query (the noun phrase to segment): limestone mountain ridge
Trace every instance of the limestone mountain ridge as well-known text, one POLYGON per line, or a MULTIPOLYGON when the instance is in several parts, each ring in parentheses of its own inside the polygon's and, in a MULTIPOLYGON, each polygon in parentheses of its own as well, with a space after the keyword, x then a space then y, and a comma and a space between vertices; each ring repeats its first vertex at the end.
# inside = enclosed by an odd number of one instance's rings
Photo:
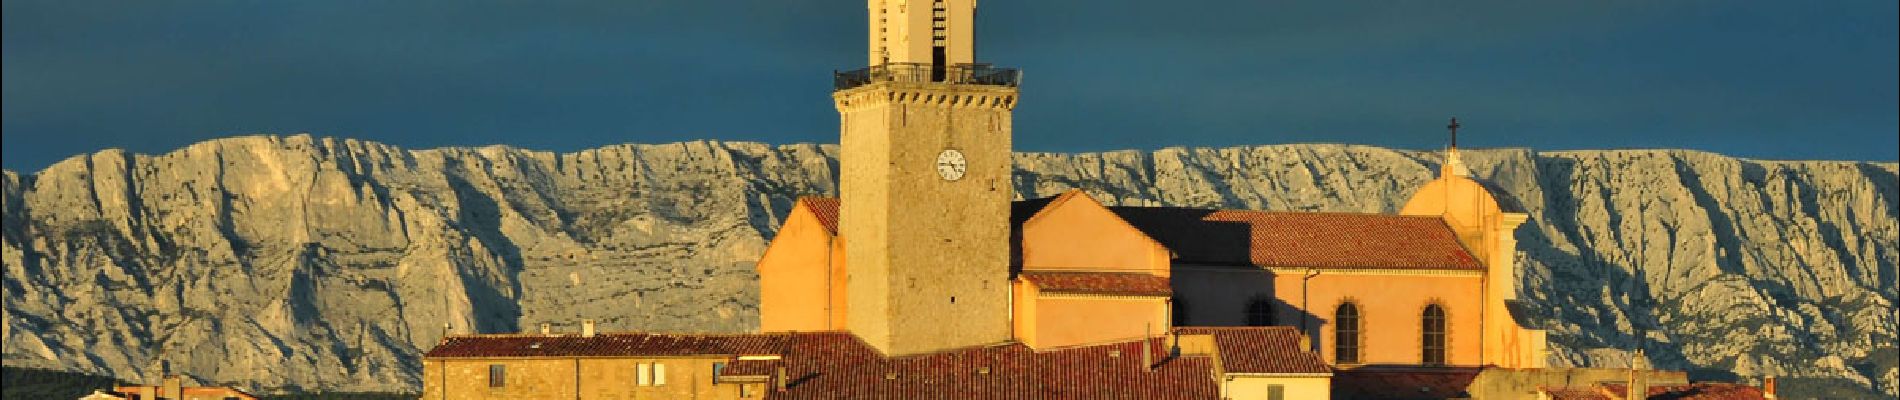
MULTIPOLYGON (((201 142, 160 156, 109 150, 69 158, 34 174, 0 172, 0 261, 4 261, 4 358, 8 367, 42 367, 145 380, 165 366, 198 381, 264 391, 414 391, 420 388, 422 353, 447 333, 533 331, 542 323, 573 332, 581 319, 596 319, 605 330, 737 332, 757 327, 757 278, 751 268, 798 195, 836 195, 837 146, 713 141, 609 146, 564 154, 500 146, 411 150, 374 142, 298 135, 238 137, 201 142)), ((1521 205, 1532 217, 1519 231, 1522 297, 1548 327, 1556 364, 1622 367, 1638 347, 1656 367, 1690 370, 1703 377, 1775 376, 1820 379, 1877 393, 1900 387, 1895 308, 1900 260, 1900 169, 1892 162, 1760 161, 1687 150, 1534 151, 1526 149, 1462 149, 1468 168, 1521 205)), ((1086 153, 1017 153, 1014 186, 1019 197, 1044 197, 1079 187, 1107 204, 1335 212, 1392 212, 1436 173, 1443 154, 1330 143, 1086 153)))

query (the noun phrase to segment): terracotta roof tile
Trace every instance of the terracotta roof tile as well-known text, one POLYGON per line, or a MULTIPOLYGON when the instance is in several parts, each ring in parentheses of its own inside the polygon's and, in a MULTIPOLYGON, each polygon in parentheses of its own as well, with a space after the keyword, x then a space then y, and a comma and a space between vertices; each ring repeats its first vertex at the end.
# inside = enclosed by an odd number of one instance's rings
POLYGON ((1232 373, 1271 373, 1275 374, 1308 373, 1328 373, 1332 370, 1317 354, 1300 350, 1300 336, 1295 327, 1182 327, 1175 330, 1183 334, 1212 334, 1221 355, 1221 361, 1226 371, 1232 373))
POLYGON ((840 203, 838 198, 809 196, 799 198, 799 202, 804 203, 811 212, 815 215, 827 232, 835 236, 839 234, 839 215, 840 203))
POLYGON ((1455 233, 1437 217, 1376 214, 1275 212, 1239 210, 1212 210, 1158 207, 1111 207, 1112 211, 1174 251, 1180 262, 1221 265, 1253 265, 1271 267, 1434 269, 1478 270, 1483 267, 1458 241, 1455 233))
MULTIPOLYGON (((1765 399, 1764 394, 1759 387, 1730 383, 1711 383, 1705 382, 1682 385, 1652 386, 1647 389, 1647 399, 1654 400, 1750 400, 1765 399)), ((1609 393, 1619 397, 1627 397, 1629 392, 1628 387, 1622 384, 1603 384, 1602 387, 1609 393)))
POLYGON ((1370 366, 1351 369, 1342 369, 1335 372, 1332 383, 1334 398, 1351 399, 1387 399, 1394 400, 1464 398, 1471 395, 1466 392, 1481 371, 1478 367, 1388 367, 1370 366))
POLYGON ((894 399, 948 398, 963 399, 1089 398, 1094 399, 1212 399, 1218 395, 1208 357, 1188 357, 1166 360, 1162 338, 1151 339, 1150 348, 1160 366, 1151 372, 1141 366, 1138 341, 1037 352, 1015 343, 923 355, 883 358, 856 337, 845 333, 799 334, 787 359, 791 384, 785 392, 773 392, 769 398, 788 399, 821 398, 894 399))
POLYGON ((1604 393, 1598 388, 1594 387, 1581 388, 1571 387, 1563 387, 1561 388, 1540 388, 1540 391, 1551 400, 1615 400, 1604 393))
MULTIPOLYGON (((1176 253, 1179 262, 1198 264, 1277 267, 1426 269, 1481 270, 1483 265, 1457 241, 1456 234, 1438 217, 1379 214, 1282 212, 1158 207, 1116 207, 1109 207, 1115 214, 1176 253)), ((1020 225, 1055 199, 1051 197, 1012 202, 1012 266, 1019 262, 1020 225)), ((831 234, 838 234, 839 199, 826 197, 803 197, 798 200, 807 205, 831 234)))
POLYGON ((777 368, 783 364, 782 360, 736 360, 727 363, 723 370, 720 371, 720 377, 768 377, 775 373, 777 368))
MULTIPOLYGON (((791 399, 814 398, 910 399, 925 398, 986 399, 1063 398, 1118 399, 1211 399, 1219 396, 1212 358, 1203 356, 1170 357, 1165 336, 1147 340, 1153 370, 1141 364, 1141 340, 1037 351, 1015 342, 914 356, 884 357, 853 334, 841 332, 811 332, 737 335, 690 335, 607 333, 588 338, 575 335, 486 335, 452 336, 426 354, 429 358, 552 357, 689 355, 780 355, 779 360, 736 360, 728 363, 721 376, 736 377, 773 376, 781 366, 787 370, 787 391, 770 391, 767 397, 791 399)), ((1297 349, 1297 337, 1288 329, 1273 327, 1185 328, 1183 332, 1214 334, 1228 371, 1241 373, 1326 372, 1324 364, 1297 349)))
POLYGON ((758 355, 782 353, 788 343, 785 334, 694 335, 630 333, 604 333, 591 338, 571 334, 557 335, 522 334, 476 335, 451 336, 424 355, 429 358, 538 357, 592 357, 645 355, 650 356, 715 355, 758 355))
POLYGON ((1172 294, 1169 278, 1160 276, 1134 273, 1057 272, 1033 272, 1023 272, 1020 276, 1036 284, 1040 291, 1052 293, 1069 293, 1141 296, 1168 296, 1172 294))

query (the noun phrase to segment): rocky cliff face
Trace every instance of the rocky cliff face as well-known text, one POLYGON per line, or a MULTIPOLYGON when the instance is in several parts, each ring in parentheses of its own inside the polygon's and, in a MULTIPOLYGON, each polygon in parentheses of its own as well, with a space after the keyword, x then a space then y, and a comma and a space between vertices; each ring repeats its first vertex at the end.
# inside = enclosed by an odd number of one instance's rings
MULTIPOLYGON (((270 390, 415 391, 420 381, 419 355, 447 332, 513 332, 551 323, 563 331, 590 317, 609 330, 742 331, 757 327, 756 276, 750 268, 798 194, 835 195, 837 160, 834 146, 711 142, 616 146, 564 154, 499 147, 410 150, 353 140, 261 136, 214 140, 155 157, 110 150, 66 160, 34 175, 0 175, 0 213, 4 213, 4 357, 7 366, 49 367, 141 379, 166 365, 203 382, 270 390)), ((1474 174, 1504 188, 1529 210, 1533 220, 1520 230, 1524 296, 1549 318, 1558 362, 1620 367, 1638 346, 1655 365, 1721 375, 1816 377, 1867 390, 1890 390, 1900 384, 1894 310, 1900 192, 1894 163, 1752 161, 1690 151, 1574 151, 1481 150, 1465 152, 1474 174)), ((1081 154, 1018 154, 1016 188, 1021 196, 1038 197, 1082 187, 1109 204, 1391 213, 1440 163, 1435 153, 1340 145, 1285 145, 1081 154)))

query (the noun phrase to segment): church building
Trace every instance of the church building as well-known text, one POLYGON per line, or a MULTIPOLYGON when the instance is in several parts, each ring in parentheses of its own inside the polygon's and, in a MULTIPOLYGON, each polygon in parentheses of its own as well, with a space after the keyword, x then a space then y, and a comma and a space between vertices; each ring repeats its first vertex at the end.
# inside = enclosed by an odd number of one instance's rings
MULTIPOLYGON (((886 244, 889 237, 849 229, 851 201, 816 197, 800 198, 758 266, 761 282, 761 321, 764 332, 856 330, 862 325, 891 326, 901 342, 904 328, 934 340, 953 340, 930 329, 998 323, 930 317, 970 315, 950 312, 973 296, 991 296, 1008 307, 991 319, 1007 318, 1008 337, 961 332, 969 341, 915 349, 896 342, 883 349, 899 355, 1010 340, 1041 349, 1132 340, 1183 326, 1276 326, 1296 328, 1328 363, 1341 368, 1375 365, 1541 368, 1546 354, 1543 331, 1524 327, 1513 313, 1517 286, 1514 229, 1528 217, 1510 200, 1466 173, 1453 148, 1439 178, 1420 187, 1397 215, 1107 206, 1076 189, 1054 197, 1011 202, 1007 212, 972 216, 981 206, 958 212, 891 213, 880 217, 921 228, 905 232, 945 246, 907 259, 855 248, 861 243, 886 244), (937 301, 907 318, 860 310, 862 284, 886 287, 874 293, 937 301), (1006 220, 1008 241, 984 248, 968 238, 926 227, 943 225, 967 230, 970 223, 1006 220), (988 265, 991 270, 863 283, 862 263, 880 263, 887 269, 922 267, 922 274, 988 265), (1005 258, 1008 266, 960 261, 1005 258)), ((957 181, 926 176, 949 188, 957 181)), ((927 206, 954 208, 958 206, 920 200, 927 206)), ((847 184, 843 199, 858 194, 847 184)), ((925 175, 893 171, 888 176, 925 175)), ((844 148, 846 160, 858 149, 844 148)))
POLYGON ((951 398, 1328 399, 1335 393, 1335 374, 1365 369, 1541 368, 1545 356, 1543 331, 1526 328, 1514 315, 1518 267, 1513 232, 1527 217, 1514 202, 1466 173, 1453 146, 1438 179, 1420 187, 1398 215, 1108 206, 1082 191, 1019 201, 1012 188, 1012 111, 1018 102, 1019 71, 975 62, 973 39, 974 0, 868 0, 869 67, 834 74, 834 103, 840 115, 840 194, 798 199, 758 263, 761 333, 721 335, 595 332, 590 322, 578 333, 452 334, 424 356, 424 398, 951 398))

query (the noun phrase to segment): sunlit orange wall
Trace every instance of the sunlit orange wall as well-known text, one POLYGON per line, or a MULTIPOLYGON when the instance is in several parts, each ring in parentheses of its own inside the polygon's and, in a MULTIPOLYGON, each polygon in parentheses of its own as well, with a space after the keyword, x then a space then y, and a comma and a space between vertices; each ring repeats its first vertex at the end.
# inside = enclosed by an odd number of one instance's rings
POLYGON ((1113 297, 1070 297, 1043 293, 1036 301, 1036 337, 1032 346, 1040 348, 1059 347, 1133 339, 1149 334, 1160 334, 1168 330, 1167 305, 1165 298, 1113 297))
MULTIPOLYGON (((1482 289, 1480 276, 1432 276, 1331 273, 1323 270, 1307 286, 1308 309, 1318 329, 1308 328, 1320 335, 1315 342, 1328 362, 1335 362, 1335 312, 1341 303, 1348 300, 1355 302, 1360 310, 1362 364, 1420 364, 1423 355, 1422 318, 1426 304, 1436 303, 1445 309, 1448 323, 1446 360, 1452 365, 1480 365, 1482 289)), ((1301 276, 1295 272, 1275 276, 1277 298, 1296 306, 1301 304, 1301 276)))
POLYGON ((1032 348, 1039 348, 1037 330, 1038 314, 1036 308, 1036 300, 1040 293, 1034 285, 1021 279, 1014 279, 1011 283, 1012 317, 1011 319, 1014 339, 1032 348))
POLYGON ((1151 240, 1081 192, 1072 192, 1059 197, 1023 226, 1022 259, 1024 270, 1064 271, 1069 270, 1144 272, 1164 276, 1169 274, 1169 255, 1166 248, 1151 240))
POLYGON ((833 268, 842 265, 842 260, 835 256, 834 247, 841 247, 810 211, 801 202, 792 211, 756 267, 760 276, 760 294, 761 332, 830 330, 836 321, 832 315, 843 312, 827 305, 842 301, 833 297, 842 292, 842 274, 831 273, 833 268))
POLYGON ((1518 267, 1515 262, 1517 247, 1514 231, 1529 218, 1526 214, 1504 211, 1490 191, 1477 181, 1462 176, 1442 176, 1417 190, 1401 210, 1401 214, 1440 216, 1458 235, 1467 248, 1485 264, 1488 283, 1484 290, 1488 298, 1484 302, 1487 312, 1483 363, 1512 368, 1532 368, 1544 366, 1543 355, 1546 345, 1543 332, 1524 328, 1508 315, 1507 302, 1516 298, 1518 267))

